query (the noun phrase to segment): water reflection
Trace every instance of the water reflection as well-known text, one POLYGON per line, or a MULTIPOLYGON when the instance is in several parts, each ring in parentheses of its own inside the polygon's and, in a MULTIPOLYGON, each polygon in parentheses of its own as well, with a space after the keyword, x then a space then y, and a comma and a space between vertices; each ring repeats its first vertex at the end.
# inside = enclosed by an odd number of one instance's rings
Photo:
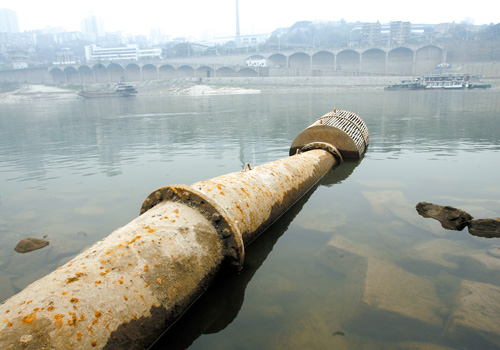
MULTIPOLYGON (((498 238, 488 240, 442 229, 438 223, 421 217, 415 212, 415 203, 426 201, 448 204, 465 210, 475 217, 493 218, 500 216, 500 166, 499 91, 410 91, 402 92, 366 91, 303 91, 299 93, 269 93, 247 96, 177 97, 139 97, 126 101, 106 100, 58 101, 0 105, 0 299, 6 298, 69 259, 83 249, 136 217, 145 196, 160 187, 172 184, 188 184, 240 170, 246 162, 253 166, 287 156, 291 141, 311 122, 334 108, 350 110, 361 116, 370 129, 370 146, 361 166, 350 175, 340 175, 348 168, 340 167, 331 176, 339 176, 334 186, 322 186, 297 206, 302 206, 300 213, 291 212, 248 248, 246 276, 235 276, 221 282, 224 290, 240 290, 240 295, 229 295, 216 322, 191 319, 192 324, 179 322, 184 339, 178 346, 204 349, 239 348, 405 348, 384 322, 370 322, 364 329, 353 322, 360 305, 358 298, 367 270, 334 263, 336 245, 347 242, 368 248, 375 266, 412 274, 437 294, 447 310, 438 314, 448 325, 456 321, 457 295, 482 283, 492 290, 499 285, 498 238), (46 234, 51 243, 48 247, 21 257, 14 252, 15 243, 27 236, 42 237, 46 234), (384 332, 367 335, 366 329, 380 329, 384 332)), ((461 347, 461 341, 473 341, 481 336, 439 328, 447 338, 427 337, 426 344, 461 347)), ((411 327, 400 331, 410 342, 414 340, 411 327)), ((498 318, 485 324, 497 324, 498 318)))

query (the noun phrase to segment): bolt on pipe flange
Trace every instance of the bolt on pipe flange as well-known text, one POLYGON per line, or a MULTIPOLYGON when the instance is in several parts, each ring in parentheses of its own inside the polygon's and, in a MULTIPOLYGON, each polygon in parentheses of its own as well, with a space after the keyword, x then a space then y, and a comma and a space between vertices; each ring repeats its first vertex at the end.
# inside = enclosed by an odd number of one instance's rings
POLYGON ((141 215, 158 204, 164 201, 171 201, 180 202, 190 207, 198 210, 215 228, 225 243, 225 254, 228 264, 233 268, 239 270, 242 268, 244 259, 244 245, 242 236, 237 226, 233 225, 230 219, 230 215, 226 212, 224 208, 215 201, 197 190, 191 186, 179 185, 171 185, 156 190, 151 193, 142 204, 140 213, 141 215))

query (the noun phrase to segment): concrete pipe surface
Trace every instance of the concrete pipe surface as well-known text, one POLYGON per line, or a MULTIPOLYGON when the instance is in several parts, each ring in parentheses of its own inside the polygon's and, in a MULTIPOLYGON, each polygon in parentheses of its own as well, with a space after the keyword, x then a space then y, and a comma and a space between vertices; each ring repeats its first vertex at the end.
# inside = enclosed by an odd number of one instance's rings
POLYGON ((0 349, 143 349, 148 347, 207 287, 223 261, 223 242, 213 226, 196 210, 181 203, 164 202, 117 230, 50 274, 32 284, 0 306, 0 349))

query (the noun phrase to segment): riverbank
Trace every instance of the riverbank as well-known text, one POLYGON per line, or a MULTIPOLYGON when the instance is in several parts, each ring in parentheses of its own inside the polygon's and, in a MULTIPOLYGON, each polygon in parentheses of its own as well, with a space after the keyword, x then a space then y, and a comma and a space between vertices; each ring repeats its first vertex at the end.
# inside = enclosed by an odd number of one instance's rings
MULTIPOLYGON (((262 91, 259 89, 253 89, 244 87, 200 84, 199 80, 185 79, 174 80, 140 83, 135 84, 138 91, 137 95, 142 96, 165 96, 169 95, 184 96, 199 96, 218 95, 241 94, 256 94, 262 91)), ((63 85, 58 86, 42 85, 24 85, 12 91, 0 93, 0 102, 8 103, 12 103, 28 101, 47 100, 55 99, 59 100, 68 99, 83 99, 74 88, 63 85)), ((101 84, 93 84, 85 87, 89 87, 94 91, 103 91, 110 88, 101 84)), ((117 97, 122 97, 118 94, 117 97)))
MULTIPOLYGON (((183 78, 142 82, 133 83, 138 91, 138 96, 166 96, 170 95, 183 96, 196 96, 242 94, 254 94, 264 92, 273 92, 280 91, 284 92, 310 89, 322 91, 351 90, 380 90, 392 84, 412 78, 407 76, 343 76, 341 77, 245 77, 209 78, 183 78)), ((0 93, 0 102, 15 102, 57 99, 82 99, 74 85, 63 84, 57 85, 24 84, 18 88, 12 91, 0 93)), ((94 90, 109 89, 109 84, 88 84, 84 88, 94 90)), ((481 82, 491 84, 493 89, 500 89, 500 79, 482 79, 481 82)))

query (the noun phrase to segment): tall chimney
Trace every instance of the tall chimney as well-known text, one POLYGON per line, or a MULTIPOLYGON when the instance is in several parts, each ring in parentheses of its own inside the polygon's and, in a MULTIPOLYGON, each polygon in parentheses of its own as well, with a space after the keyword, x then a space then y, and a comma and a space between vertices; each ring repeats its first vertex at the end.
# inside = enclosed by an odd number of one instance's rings
POLYGON ((237 48, 238 47, 241 46, 240 30, 239 21, 239 11, 238 0, 236 0, 236 41, 235 39, 237 48))

